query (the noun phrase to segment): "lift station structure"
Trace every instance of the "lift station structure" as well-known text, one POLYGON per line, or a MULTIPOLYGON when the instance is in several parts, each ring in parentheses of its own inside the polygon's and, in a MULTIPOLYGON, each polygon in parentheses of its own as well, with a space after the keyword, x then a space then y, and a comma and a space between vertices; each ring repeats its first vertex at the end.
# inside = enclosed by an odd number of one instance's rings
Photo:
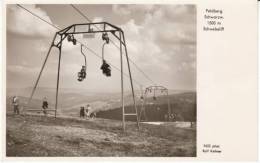
POLYGON ((142 102, 140 111, 139 116, 139 121, 147 121, 148 119, 146 113, 146 106, 148 95, 149 93, 153 93, 153 100, 157 100, 156 96, 156 92, 159 91, 161 93, 165 93, 167 97, 168 120, 170 120, 171 111, 169 97, 169 93, 167 88, 163 86, 158 86, 154 85, 156 86, 150 86, 145 89, 144 95, 141 96, 141 98, 142 102))
MULTIPOLYGON (((123 129, 125 132, 125 116, 136 116, 136 123, 139 130, 139 122, 136 103, 134 89, 129 60, 126 43, 124 33, 122 29, 116 26, 106 22, 96 22, 92 23, 74 24, 69 26, 57 32, 54 37, 48 51, 45 59, 42 66, 39 74, 35 83, 31 94, 28 103, 29 104, 34 94, 40 79, 42 73, 47 61, 51 51, 54 48, 58 48, 59 52, 58 64, 57 71, 56 94, 55 101, 55 109, 52 110, 55 112, 55 119, 57 115, 59 95, 60 66, 62 53, 62 43, 67 37, 67 40, 72 42, 75 46, 77 44, 77 40, 73 36, 79 34, 98 33, 102 33, 102 38, 105 42, 102 47, 102 54, 103 64, 101 68, 106 76, 111 76, 110 71, 110 67, 108 63, 104 59, 104 45, 109 43, 108 33, 111 33, 119 42, 120 46, 119 47, 120 55, 121 87, 121 97, 122 115, 122 119, 123 129), (125 113, 124 93, 123 64, 123 48, 124 50, 127 63, 131 87, 131 91, 132 95, 134 108, 135 112, 131 113, 125 113), (101 28, 94 28, 98 26, 101 28)), ((81 81, 86 77, 86 58, 82 50, 82 43, 81 45, 81 52, 84 57, 85 61, 85 65, 83 66, 81 70, 78 74, 78 80, 81 81)))

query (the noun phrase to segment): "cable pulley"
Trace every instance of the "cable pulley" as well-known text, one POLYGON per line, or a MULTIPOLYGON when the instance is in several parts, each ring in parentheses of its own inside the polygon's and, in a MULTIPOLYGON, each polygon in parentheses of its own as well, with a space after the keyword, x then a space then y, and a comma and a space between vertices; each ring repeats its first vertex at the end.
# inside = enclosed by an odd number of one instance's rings
POLYGON ((73 45, 76 45, 77 41, 74 37, 73 35, 68 35, 67 38, 68 42, 73 42, 73 45))
POLYGON ((102 35, 102 39, 104 42, 105 40, 108 45, 109 42, 109 38, 107 33, 103 33, 102 35))

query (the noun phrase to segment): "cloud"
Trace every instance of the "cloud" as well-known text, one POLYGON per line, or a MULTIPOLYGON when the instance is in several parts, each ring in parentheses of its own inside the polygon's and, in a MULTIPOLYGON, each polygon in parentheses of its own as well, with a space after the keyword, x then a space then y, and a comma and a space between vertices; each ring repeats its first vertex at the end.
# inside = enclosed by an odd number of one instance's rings
POLYGON ((195 70, 196 66, 196 62, 189 62, 191 63, 185 62, 181 62, 181 63, 178 67, 178 71, 190 71, 195 70))
POLYGON ((196 41, 196 17, 195 10, 193 14, 189 13, 194 10, 194 5, 192 8, 188 5, 161 5, 152 13, 147 13, 145 16, 145 22, 144 20, 145 29, 151 29, 153 30, 149 32, 155 33, 153 38, 157 40, 157 42, 173 44, 194 44, 196 41))
MULTIPOLYGON (((56 29, 51 26, 48 24, 42 21, 38 18, 32 15, 26 11, 19 7, 15 5, 7 5, 7 30, 10 32, 21 35, 25 36, 38 38, 39 37, 48 37, 53 36, 56 30, 56 29)), ((45 20, 51 23, 52 23, 51 20, 45 11, 42 10, 34 5, 21 5, 31 11, 45 20)))
MULTIPOLYGON (((113 5, 112 10, 113 22, 120 26, 124 31, 129 56, 134 63, 152 79, 158 84, 171 88, 196 88, 195 82, 196 74, 195 75, 196 65, 196 10, 195 6, 187 5, 113 5)), ((100 89, 106 88, 108 83, 112 83, 110 88, 120 85, 119 81, 120 73, 112 66, 112 77, 107 79, 100 71, 101 60, 97 56, 90 54, 91 52, 85 48, 83 49, 87 56, 88 67, 87 72, 87 80, 81 83, 76 80, 78 71, 80 70, 83 60, 80 51, 80 44, 74 45, 66 39, 63 43, 62 69, 61 74, 64 86, 73 87, 71 86, 88 88, 88 87, 100 89), (106 85, 98 80, 104 78, 106 85)), ((51 26, 37 19, 33 20, 28 19, 34 19, 34 17, 14 5, 8 5, 8 30, 21 35, 25 35, 33 37, 53 37, 54 34, 43 32, 47 30, 54 30, 51 26), (22 30, 15 26, 11 26, 11 24, 32 24, 36 24, 32 27, 26 25, 22 30), (25 16, 25 20, 21 19, 18 15, 25 16)), ((85 44, 101 56, 101 49, 103 42, 101 39, 101 34, 96 34, 94 39, 84 39, 81 34, 76 36, 77 40, 85 44)), ((111 44, 105 46, 105 59, 110 63, 120 68, 120 57, 118 48, 111 44)), ((145 86, 151 84, 135 66, 131 63, 131 69, 133 78, 145 86)), ((27 46, 33 48, 35 53, 40 50, 42 54, 46 54, 51 41, 46 42, 43 41, 36 45, 32 43, 27 46)), ((8 71, 23 72, 29 72, 25 63, 18 67, 8 67, 8 71)), ((52 55, 53 59, 48 60, 48 64, 54 68, 56 74, 57 62, 57 55, 52 55)), ((39 8, 33 5, 29 6, 25 5, 26 8, 30 7, 45 16, 50 20, 47 14, 39 8)), ((103 21, 103 17, 94 17, 93 22, 103 21)), ((126 61, 124 56, 124 72, 128 74, 126 61)), ((118 41, 109 33, 110 38, 118 45, 118 41)), ((128 78, 124 84, 128 85, 128 78)), ((21 54, 31 53, 26 51, 21 54)), ((135 89, 139 89, 138 85, 135 89)))
POLYGON ((112 6, 112 11, 117 14, 122 15, 128 15, 132 14, 136 12, 140 12, 144 13, 145 12, 149 12, 153 11, 156 6, 154 5, 148 5, 150 4, 144 5, 138 5, 132 4, 134 5, 129 5, 119 4, 121 5, 116 4, 112 6))
MULTIPOLYGON (((32 74, 34 75, 39 73, 41 68, 42 67, 33 67, 25 65, 8 65, 7 67, 7 71, 18 74, 28 75, 28 74, 32 75, 32 74)), ((56 75, 56 71, 51 70, 51 69, 45 68, 44 73, 45 74, 50 75, 50 74, 54 75, 52 74, 56 75)))
POLYGON ((112 9, 114 13, 125 15, 129 15, 131 13, 130 10, 127 9, 128 5, 113 5, 112 9))
MULTIPOLYGON (((147 11, 154 11, 152 12, 147 12, 145 15, 144 21, 140 24, 137 25, 133 19, 130 20, 121 27, 125 30, 125 32, 131 57, 136 61, 139 62, 138 65, 145 65, 148 67, 156 67, 165 68, 165 70, 169 69, 173 66, 166 62, 182 51, 183 45, 187 44, 187 46, 191 47, 195 46, 196 40, 196 25, 194 22, 196 15, 194 12, 192 17, 190 13, 192 9, 189 5, 159 5, 149 6, 143 5, 147 11), (190 22, 184 23, 181 18, 185 17, 190 16, 190 22), (149 58, 149 62, 145 62, 148 60, 149 58), (174 15, 176 16, 169 16, 174 15)), ((127 5, 133 7, 128 7, 127 10, 135 11, 139 9, 143 6, 138 4, 139 8, 133 5, 127 5)), ((182 54, 193 59, 193 53, 195 52, 193 48, 192 53, 182 54)))
MULTIPOLYGON (((195 76, 196 64, 196 7, 193 5, 114 5, 113 10, 115 13, 131 17, 128 21, 121 26, 126 36, 127 45, 130 57, 134 63, 153 79, 157 82, 157 79, 161 84, 165 79, 165 83, 182 83, 182 80, 189 80, 191 76, 195 76), (135 14, 143 15, 143 19, 137 22, 135 17, 131 16, 135 14), (161 72, 167 72, 167 76, 161 72), (181 79, 177 77, 181 77, 181 79)), ((138 73, 141 73, 135 69, 133 70, 134 78, 139 78, 138 73)), ((142 79, 138 80, 144 80, 144 78, 141 74, 142 79)))
POLYGON ((7 67, 7 71, 9 71, 15 73, 20 73, 18 74, 25 73, 31 73, 29 74, 39 72, 40 68, 36 67, 38 68, 35 67, 35 68, 25 66, 17 65, 10 65, 8 66, 7 67))
POLYGON ((101 17, 95 17, 92 22, 102 22, 103 20, 103 18, 101 17))
POLYGON ((72 74, 76 73, 81 69, 81 65, 77 64, 73 63, 75 64, 67 64, 63 66, 64 70, 64 73, 67 74, 72 74))

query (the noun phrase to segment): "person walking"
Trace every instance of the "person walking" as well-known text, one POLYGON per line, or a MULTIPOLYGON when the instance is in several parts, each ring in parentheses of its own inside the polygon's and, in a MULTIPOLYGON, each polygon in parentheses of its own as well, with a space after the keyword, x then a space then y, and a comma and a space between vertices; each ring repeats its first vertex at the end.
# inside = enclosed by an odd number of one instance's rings
POLYGON ((14 114, 19 114, 19 98, 16 96, 14 96, 13 99, 12 104, 13 102, 14 110, 14 114))

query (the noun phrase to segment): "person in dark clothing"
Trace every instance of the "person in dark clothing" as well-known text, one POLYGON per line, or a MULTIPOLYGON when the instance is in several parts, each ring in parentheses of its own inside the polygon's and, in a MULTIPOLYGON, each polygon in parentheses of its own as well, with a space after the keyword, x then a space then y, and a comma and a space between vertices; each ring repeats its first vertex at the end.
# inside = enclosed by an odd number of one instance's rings
POLYGON ((14 114, 19 114, 19 100, 17 96, 14 96, 13 99, 12 104, 13 102, 14 108, 14 114))
POLYGON ((84 118, 85 116, 85 112, 84 107, 81 107, 80 112, 80 118, 84 118))
POLYGON ((46 96, 43 100, 42 106, 44 115, 46 116, 47 115, 47 111, 45 110, 48 108, 48 104, 46 96))

